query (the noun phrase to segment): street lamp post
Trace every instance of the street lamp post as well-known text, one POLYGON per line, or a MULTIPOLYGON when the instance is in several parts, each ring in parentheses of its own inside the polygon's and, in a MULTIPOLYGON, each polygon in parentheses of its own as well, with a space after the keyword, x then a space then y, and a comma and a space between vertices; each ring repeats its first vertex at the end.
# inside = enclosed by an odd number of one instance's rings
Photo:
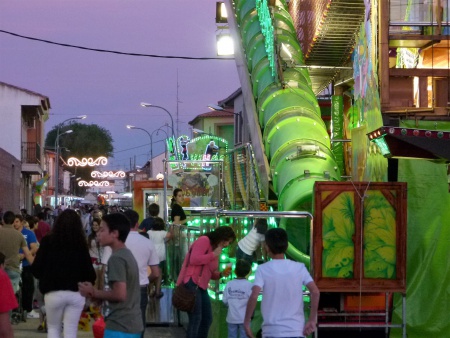
POLYGON ((234 115, 235 117, 234 123, 235 125, 235 145, 241 143, 242 141, 242 136, 243 132, 242 129, 243 123, 242 119, 241 112, 236 113, 236 112, 224 109, 224 108, 218 105, 212 104, 208 104, 207 106, 210 110, 215 111, 219 111, 229 113, 234 115))
MULTIPOLYGON (((72 130, 67 130, 61 134, 57 133, 58 134, 55 141, 56 156, 55 161, 55 210, 57 207, 58 196, 59 188, 59 149, 60 151, 59 144, 59 138, 65 134, 69 134, 73 132, 72 130)), ((58 130, 59 132, 59 127, 58 130)))
POLYGON ((126 125, 126 128, 131 129, 136 129, 144 131, 149 136, 150 140, 150 179, 152 176, 153 156, 153 147, 152 134, 149 133, 146 129, 138 127, 131 125, 126 125))
POLYGON ((158 108, 163 110, 170 116, 171 120, 171 122, 172 132, 175 137, 176 138, 174 126, 173 118, 171 114, 168 110, 163 107, 155 105, 149 103, 141 102, 140 106, 141 105, 143 107, 150 108, 155 107, 153 108, 158 108))
POLYGON ((58 183, 59 177, 58 179, 59 173, 59 165, 58 167, 59 160, 59 150, 57 147, 57 143, 59 147, 59 137, 65 133, 61 134, 60 133, 60 128, 67 122, 73 120, 79 120, 86 119, 88 115, 81 115, 73 118, 69 118, 65 120, 60 124, 58 125, 57 129, 57 133, 55 141, 55 148, 57 153, 57 157, 55 163, 55 177, 56 181, 55 192, 55 209, 57 206, 57 200, 59 184, 58 183))
POLYGON ((237 116, 238 116, 242 115, 233 111, 227 110, 220 106, 213 104, 208 104, 207 106, 210 110, 215 111, 221 111, 233 114, 237 116))
POLYGON ((57 130, 57 134, 56 138, 58 138, 60 135, 60 129, 66 122, 74 120, 82 120, 87 118, 87 115, 81 115, 73 118, 69 118, 65 120, 60 124, 58 125, 57 130))
MULTIPOLYGON (((169 137, 166 131, 161 127, 156 130, 154 131, 158 132, 155 134, 158 135, 159 131, 161 131, 165 133, 166 137, 167 140, 169 137)), ((165 158, 167 158, 167 143, 168 142, 164 141, 165 151, 165 158)))

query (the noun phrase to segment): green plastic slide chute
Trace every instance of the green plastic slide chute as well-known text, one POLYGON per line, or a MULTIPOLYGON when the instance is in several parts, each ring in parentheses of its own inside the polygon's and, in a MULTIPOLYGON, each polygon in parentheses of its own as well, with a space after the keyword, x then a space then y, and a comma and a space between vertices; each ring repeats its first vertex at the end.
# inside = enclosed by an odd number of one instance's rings
MULTIPOLYGON (((275 34, 275 49, 278 58, 282 58, 281 49, 288 57, 280 77, 274 74, 266 47, 267 43, 256 8, 266 0, 235 0, 234 7, 246 58, 249 73, 251 77, 253 95, 255 99, 260 125, 263 131, 263 138, 265 153, 269 160, 274 189, 279 199, 279 210, 291 211, 296 210, 312 212, 313 189, 315 181, 340 180, 340 172, 332 152, 330 140, 326 127, 320 115, 320 108, 311 87, 311 82, 307 69, 298 66, 304 65, 304 59, 292 20, 287 10, 287 6, 283 0, 281 4, 271 8, 273 30, 275 34), (283 78, 283 83, 279 82, 278 78, 283 78)), ((310 221, 305 219, 282 219, 280 226, 286 229, 289 235, 290 242, 287 254, 294 259, 310 266, 309 248, 310 244, 310 221)))

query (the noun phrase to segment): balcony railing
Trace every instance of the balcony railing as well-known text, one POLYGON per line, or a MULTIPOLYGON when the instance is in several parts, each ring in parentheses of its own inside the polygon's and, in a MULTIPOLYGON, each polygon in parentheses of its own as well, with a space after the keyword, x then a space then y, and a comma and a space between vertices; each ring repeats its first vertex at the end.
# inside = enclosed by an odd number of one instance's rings
POLYGON ((35 142, 22 142, 22 163, 39 164, 40 164, 41 160, 41 145, 35 142))
POLYGON ((450 16, 449 12, 450 4, 450 0, 431 0, 427 1, 419 0, 390 0, 390 30, 391 34, 396 33, 406 33, 433 34, 433 30, 438 34, 448 34, 450 31, 450 16), (441 28, 441 32, 436 32, 436 26, 441 28))

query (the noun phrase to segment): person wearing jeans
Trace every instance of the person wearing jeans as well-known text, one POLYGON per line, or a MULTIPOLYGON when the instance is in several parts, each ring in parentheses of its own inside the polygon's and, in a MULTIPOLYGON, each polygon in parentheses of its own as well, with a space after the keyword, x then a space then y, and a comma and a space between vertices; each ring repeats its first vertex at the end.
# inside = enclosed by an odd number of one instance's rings
MULTIPOLYGON (((186 338, 207 338, 209 329, 212 322, 212 312, 210 300, 207 290, 208 284, 211 279, 217 280, 223 275, 218 270, 219 264, 218 257, 221 253, 223 249, 233 242, 236 238, 235 234, 232 228, 228 226, 220 226, 213 231, 205 234, 197 239, 192 245, 185 259, 177 281, 177 285, 184 284, 189 290, 196 290, 195 306, 192 312, 188 313, 189 321, 186 338)), ((222 272, 225 277, 230 271, 222 272)))
POLYGON ((209 329, 212 323, 212 311, 211 304, 207 290, 204 290, 200 288, 190 279, 186 286, 190 290, 196 290, 196 294, 194 310, 192 313, 188 313, 189 323, 187 330, 187 337, 207 337, 208 335, 209 329))
POLYGON ((85 304, 85 297, 82 297, 78 291, 67 291, 53 291, 45 294, 44 299, 47 316, 47 322, 48 338, 61 337, 61 323, 64 322, 64 337, 76 337, 77 335, 79 319, 85 304))

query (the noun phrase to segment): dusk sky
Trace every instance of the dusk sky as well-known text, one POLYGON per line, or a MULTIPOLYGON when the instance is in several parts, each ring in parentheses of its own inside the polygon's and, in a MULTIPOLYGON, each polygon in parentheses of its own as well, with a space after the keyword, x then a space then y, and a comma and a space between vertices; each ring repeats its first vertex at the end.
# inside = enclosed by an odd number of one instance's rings
MULTIPOLYGON (((114 140, 114 157, 109 164, 110 169, 129 169, 130 159, 136 157, 136 165, 143 165, 149 156, 149 138, 143 131, 125 129, 127 124, 138 126, 151 132, 166 124, 170 124, 170 117, 162 110, 154 108, 141 108, 139 102, 147 102, 164 107, 172 113, 176 130, 177 108, 177 73, 178 77, 178 111, 180 132, 190 134, 188 122, 197 115, 208 111, 207 105, 224 99, 240 87, 234 60, 187 60, 120 55, 70 48, 24 39, 0 32, 0 81, 4 82, 48 96, 51 104, 50 117, 45 126, 46 133, 55 125, 69 118, 85 114, 89 116, 83 123, 100 125, 110 131, 114 140)), ((77 1, 47 0, 23 1, 4 0, 0 2, 0 30, 40 39, 72 45, 131 53, 152 54, 164 56, 203 57, 216 57, 215 43, 216 39, 215 0, 139 0, 103 0, 77 1)), ((164 150, 163 142, 155 142, 163 138, 163 132, 154 137, 153 153, 158 154, 164 150)))

